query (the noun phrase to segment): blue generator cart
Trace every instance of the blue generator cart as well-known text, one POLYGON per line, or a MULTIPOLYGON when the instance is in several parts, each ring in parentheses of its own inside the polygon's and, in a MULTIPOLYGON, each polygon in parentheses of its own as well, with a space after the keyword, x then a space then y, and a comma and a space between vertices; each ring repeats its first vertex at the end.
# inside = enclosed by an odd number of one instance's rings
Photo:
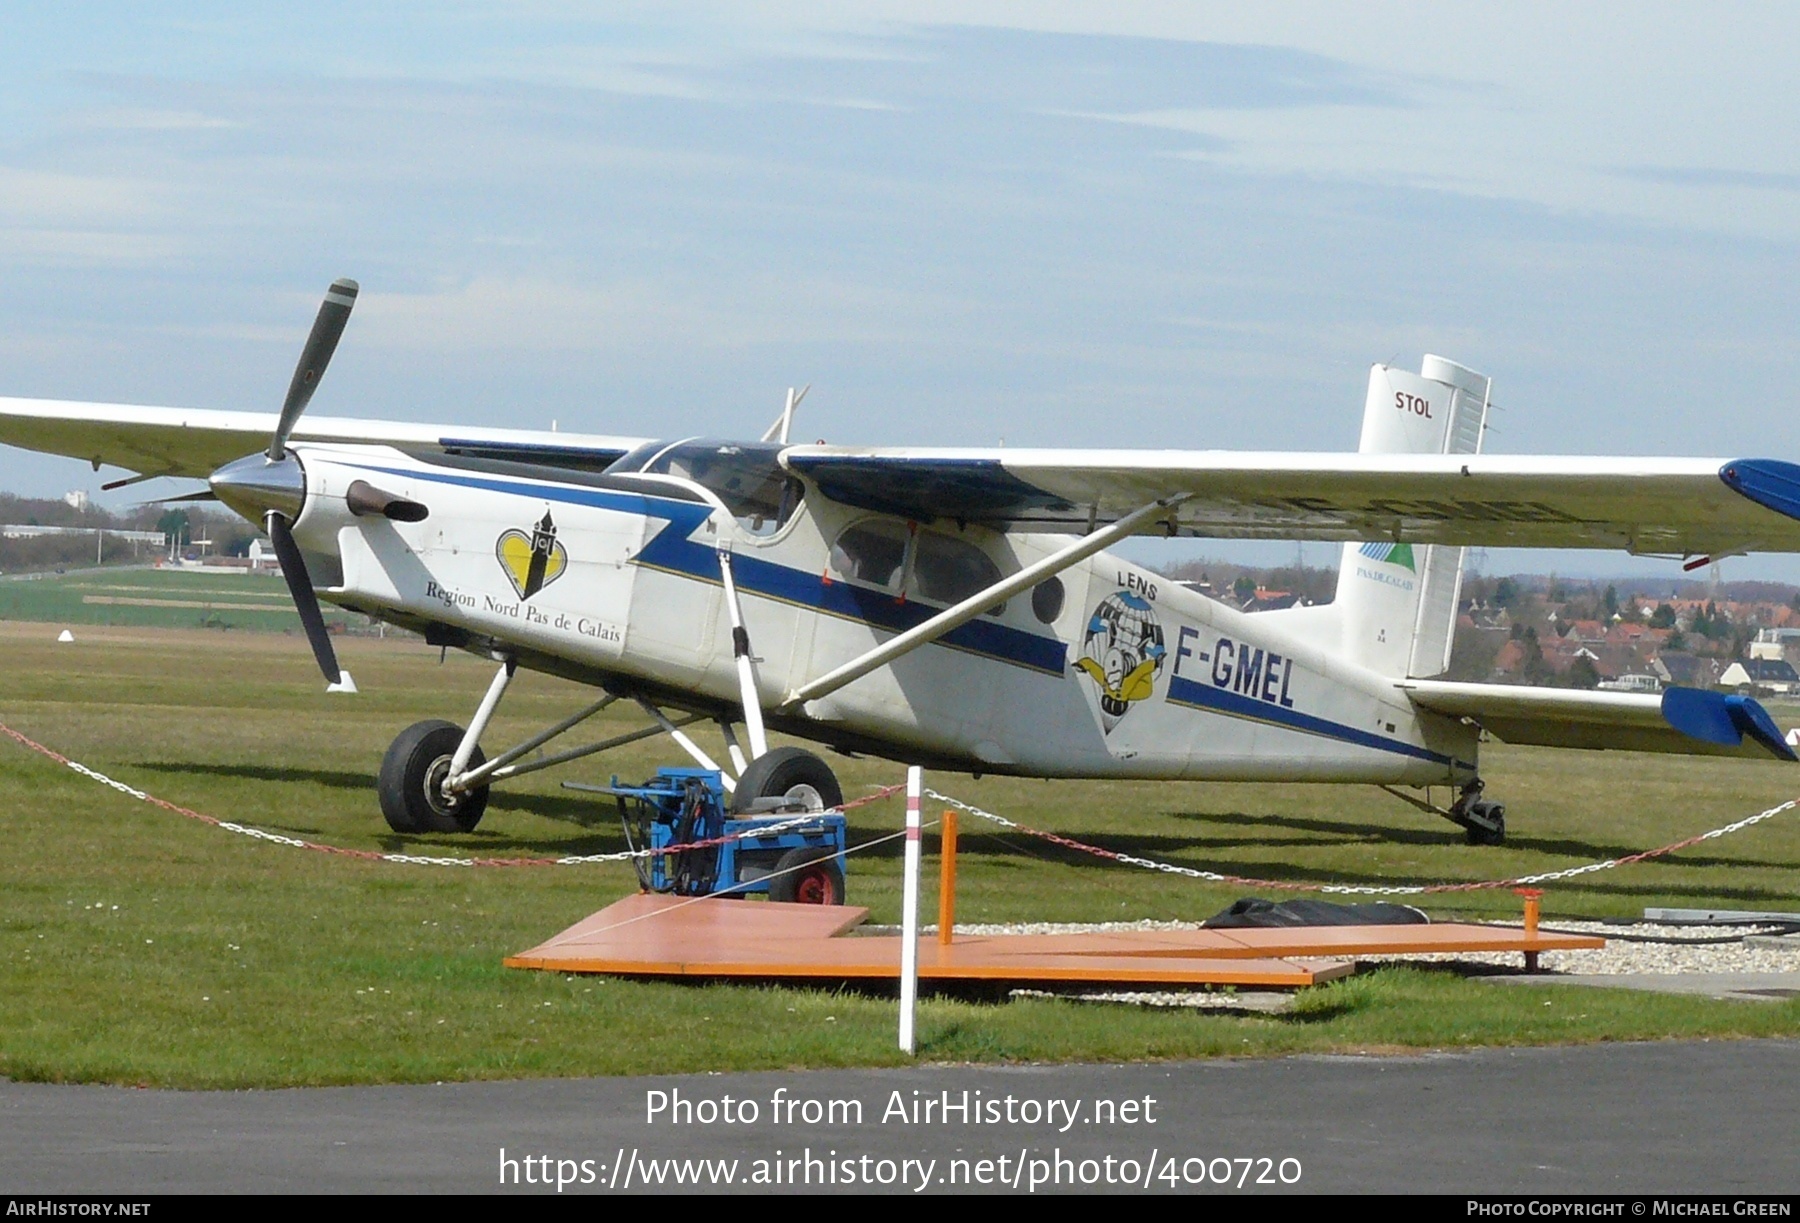
POLYGON ((616 796, 627 842, 633 849, 673 850, 634 860, 641 886, 649 891, 685 896, 766 894, 773 901, 821 904, 844 904, 847 819, 840 813, 807 813, 801 809, 783 810, 781 800, 762 800, 754 814, 729 814, 721 773, 697 768, 664 768, 642 786, 621 785, 616 777, 605 791, 616 796))

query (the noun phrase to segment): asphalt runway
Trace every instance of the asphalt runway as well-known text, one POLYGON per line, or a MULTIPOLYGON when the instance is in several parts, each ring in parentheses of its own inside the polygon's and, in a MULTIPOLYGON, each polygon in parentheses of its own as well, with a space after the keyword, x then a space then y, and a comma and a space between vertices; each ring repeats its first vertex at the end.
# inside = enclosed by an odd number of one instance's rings
POLYGON ((0 1193, 495 1192, 561 1192, 775 1191, 1084 1192, 1126 1188, 1155 1192, 1326 1192, 1764 1194, 1800 1191, 1800 1040, 1609 1045, 1374 1057, 1305 1057, 1160 1065, 819 1071, 241 1092, 182 1092, 0 1082, 0 1193))

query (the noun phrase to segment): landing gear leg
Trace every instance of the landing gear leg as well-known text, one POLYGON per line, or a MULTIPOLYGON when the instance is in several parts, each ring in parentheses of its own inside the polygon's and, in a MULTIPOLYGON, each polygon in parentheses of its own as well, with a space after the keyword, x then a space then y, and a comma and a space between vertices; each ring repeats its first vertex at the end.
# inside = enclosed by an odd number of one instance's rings
POLYGON ((1466 784, 1449 810, 1449 818, 1465 829, 1467 842, 1472 845, 1501 845, 1505 838, 1505 808, 1503 804, 1480 798, 1485 786, 1478 777, 1466 784))

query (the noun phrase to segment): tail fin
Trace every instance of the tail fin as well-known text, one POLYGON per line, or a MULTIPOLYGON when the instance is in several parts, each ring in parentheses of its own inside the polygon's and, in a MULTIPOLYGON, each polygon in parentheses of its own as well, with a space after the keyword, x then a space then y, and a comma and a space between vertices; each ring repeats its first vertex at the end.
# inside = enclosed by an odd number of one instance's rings
MULTIPOLYGON (((1384 675, 1426 678, 1442 673, 1448 666, 1466 549, 1458 547, 1382 542, 1345 544, 1334 601, 1341 632, 1341 646, 1351 659, 1384 675)), ((1440 357, 1426 355, 1419 375, 1378 364, 1371 371, 1359 452, 1391 454, 1478 454, 1486 425, 1491 379, 1440 357)))

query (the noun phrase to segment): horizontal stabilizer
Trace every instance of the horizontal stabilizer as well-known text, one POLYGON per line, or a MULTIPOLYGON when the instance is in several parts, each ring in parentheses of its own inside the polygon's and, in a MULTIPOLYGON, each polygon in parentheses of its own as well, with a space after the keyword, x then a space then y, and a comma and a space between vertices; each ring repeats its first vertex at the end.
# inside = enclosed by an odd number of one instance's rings
POLYGON ((1400 685, 1419 708, 1472 721, 1502 741, 1517 744, 1739 756, 1799 760, 1766 710, 1751 698, 1696 689, 1669 688, 1661 696, 1518 686, 1412 680, 1400 685))

